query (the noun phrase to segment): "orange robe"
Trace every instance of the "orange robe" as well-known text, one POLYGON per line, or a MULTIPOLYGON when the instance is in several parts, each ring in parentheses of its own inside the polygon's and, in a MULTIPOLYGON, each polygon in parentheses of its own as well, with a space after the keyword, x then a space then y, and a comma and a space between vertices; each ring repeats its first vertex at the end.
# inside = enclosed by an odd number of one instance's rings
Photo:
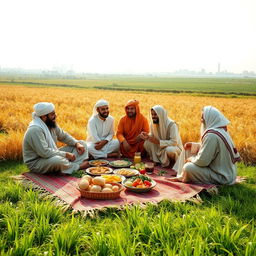
POLYGON ((148 133, 149 131, 149 125, 147 120, 140 112, 139 106, 139 102, 135 100, 130 100, 125 107, 126 111, 126 107, 131 105, 135 106, 136 112, 136 116, 134 119, 127 116, 127 114, 121 118, 118 125, 117 132, 116 136, 120 143, 120 150, 123 156, 131 158, 134 157, 134 153, 136 152, 140 152, 144 153, 145 151, 143 146, 144 142, 145 141, 137 142, 136 141, 136 137, 143 131, 148 133), (131 148, 129 152, 125 151, 122 143, 125 139, 126 140, 130 146, 131 148))

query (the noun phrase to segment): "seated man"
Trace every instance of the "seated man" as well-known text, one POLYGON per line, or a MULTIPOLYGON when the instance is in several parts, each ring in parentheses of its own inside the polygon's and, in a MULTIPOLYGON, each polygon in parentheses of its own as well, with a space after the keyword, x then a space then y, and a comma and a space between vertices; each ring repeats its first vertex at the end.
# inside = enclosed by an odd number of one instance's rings
POLYGON ((143 148, 144 141, 141 137, 141 132, 149 133, 149 127, 147 119, 140 113, 139 104, 138 100, 131 100, 126 104, 125 109, 126 115, 121 118, 118 125, 117 136, 120 143, 120 147, 121 153, 124 157, 128 157, 130 158, 134 157, 135 152, 144 152, 144 146, 143 148))
POLYGON ((177 176, 173 181, 191 182, 195 183, 210 184, 233 184, 236 179, 236 167, 235 163, 240 160, 240 157, 227 130, 227 125, 230 123, 220 111, 210 105, 203 108, 201 119, 201 143, 194 143, 190 142, 186 143, 184 147, 185 151, 182 152, 173 169, 177 170, 177 176))
POLYGON ((41 102, 34 105, 34 111, 32 115, 33 119, 30 123, 24 137, 23 144, 23 158, 24 162, 28 167, 30 171, 43 174, 51 172, 61 172, 66 174, 70 174, 76 170, 83 169, 88 167, 88 161, 84 161, 88 158, 88 153, 86 143, 82 141, 78 141, 70 135, 62 130, 56 123, 55 106, 51 103, 41 102), (56 145, 57 140, 69 145, 58 149, 56 145))
POLYGON ((113 139, 114 133, 114 118, 109 115, 109 103, 105 100, 99 100, 95 105, 93 110, 93 114, 89 120, 87 128, 88 135, 87 142, 89 153, 91 155, 96 159, 98 158, 117 157, 119 156, 119 142, 117 139, 113 139))
POLYGON ((144 147, 149 155, 150 159, 157 163, 161 163, 162 167, 166 167, 170 165, 172 168, 175 162, 183 148, 177 124, 171 119, 167 116, 167 112, 161 105, 157 105, 152 107, 151 112, 150 134, 142 132, 142 138, 145 140, 144 147))

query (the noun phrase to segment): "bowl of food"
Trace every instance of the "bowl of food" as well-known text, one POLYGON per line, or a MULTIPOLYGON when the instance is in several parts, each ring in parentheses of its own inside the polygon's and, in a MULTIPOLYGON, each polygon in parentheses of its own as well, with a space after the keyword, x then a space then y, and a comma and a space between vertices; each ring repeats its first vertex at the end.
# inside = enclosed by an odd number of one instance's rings
POLYGON ((135 169, 127 168, 122 168, 118 169, 115 169, 114 172, 116 174, 121 175, 127 178, 130 177, 134 176, 139 174, 139 171, 135 169))
POLYGON ((147 176, 143 175, 137 175, 139 176, 132 177, 127 179, 122 182, 123 185, 127 190, 132 191, 138 193, 142 193, 150 191, 150 190, 156 186, 156 182, 147 176))
POLYGON ((92 166, 105 166, 109 164, 109 161, 108 161, 104 159, 95 159, 97 160, 93 160, 89 161, 89 164, 92 166))
POLYGON ((95 167, 90 167, 86 169, 86 173, 87 173, 94 176, 99 176, 103 174, 109 174, 113 172, 113 169, 112 169, 108 167, 102 166, 99 166, 95 167))
POLYGON ((106 200, 119 198, 121 192, 124 188, 121 184, 117 183, 106 183, 105 179, 101 177, 97 177, 91 178, 93 177, 88 177, 88 175, 86 175, 79 180, 77 189, 80 191, 82 197, 89 199, 102 199, 106 200))
POLYGON ((132 165, 132 162, 128 160, 117 160, 109 162, 109 164, 111 167, 120 168, 124 167, 128 167, 132 165))

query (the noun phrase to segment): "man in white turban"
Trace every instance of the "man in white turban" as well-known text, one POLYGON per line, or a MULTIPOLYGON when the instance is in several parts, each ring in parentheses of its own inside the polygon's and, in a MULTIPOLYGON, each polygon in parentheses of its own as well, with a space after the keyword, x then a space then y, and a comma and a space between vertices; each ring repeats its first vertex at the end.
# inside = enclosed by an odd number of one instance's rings
POLYGON ((144 147, 149 155, 150 159, 157 163, 160 163, 164 167, 171 166, 172 167, 179 155, 183 148, 181 140, 179 133, 178 126, 173 120, 168 117, 167 112, 161 105, 157 105, 151 108, 151 113, 150 134, 142 133, 142 138, 145 140, 144 147))
POLYGON ((28 167, 30 171, 38 173, 61 172, 65 174, 70 174, 74 171, 88 167, 88 152, 86 143, 82 141, 78 141, 59 127, 56 122, 55 106, 51 103, 45 102, 41 102, 34 105, 34 111, 32 115, 33 119, 30 123, 23 139, 23 158, 24 162, 28 167), (57 141, 60 141, 68 145, 58 149, 56 145, 57 141))
POLYGON ((233 184, 236 179, 236 167, 235 163, 241 159, 227 130, 227 126, 230 122, 219 110, 211 106, 205 106, 202 111, 201 122, 201 143, 197 143, 189 142, 185 144, 184 149, 174 167, 173 167, 177 172, 177 177, 172 180, 176 181, 209 184, 233 184))
POLYGON ((102 99, 95 104, 93 109, 93 113, 91 117, 88 122, 87 129, 88 136, 87 137, 87 144, 90 155, 95 159, 111 157, 119 157, 119 142, 117 139, 113 139, 114 133, 114 118, 109 115, 109 104, 106 100, 102 99))

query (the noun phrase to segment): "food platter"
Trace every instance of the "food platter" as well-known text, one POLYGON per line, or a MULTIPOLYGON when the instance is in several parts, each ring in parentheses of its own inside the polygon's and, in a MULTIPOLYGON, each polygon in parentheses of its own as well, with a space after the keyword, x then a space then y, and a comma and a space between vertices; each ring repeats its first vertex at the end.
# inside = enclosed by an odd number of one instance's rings
POLYGON ((127 168, 119 168, 121 169, 116 169, 115 168, 114 173, 117 174, 121 175, 127 178, 130 177, 134 176, 139 174, 139 171, 135 169, 127 168))
POLYGON ((156 186, 156 182, 154 180, 150 179, 150 181, 151 185, 148 187, 143 187, 143 188, 131 186, 132 185, 128 185, 128 182, 132 182, 135 180, 132 178, 131 178, 124 180, 122 183, 122 184, 127 190, 132 191, 138 193, 144 193, 149 191, 156 186))
POLYGON ((94 160, 89 161, 89 164, 92 166, 104 166, 109 164, 109 161, 108 161, 104 159, 98 159, 94 160))
POLYGON ((128 160, 116 160, 109 162, 109 165, 116 168, 128 167, 132 165, 132 162, 128 160))
POLYGON ((99 176, 103 174, 109 174, 113 172, 113 169, 112 169, 108 167, 102 166, 99 166, 95 167, 90 167, 86 169, 86 173, 87 173, 94 176, 99 176))

